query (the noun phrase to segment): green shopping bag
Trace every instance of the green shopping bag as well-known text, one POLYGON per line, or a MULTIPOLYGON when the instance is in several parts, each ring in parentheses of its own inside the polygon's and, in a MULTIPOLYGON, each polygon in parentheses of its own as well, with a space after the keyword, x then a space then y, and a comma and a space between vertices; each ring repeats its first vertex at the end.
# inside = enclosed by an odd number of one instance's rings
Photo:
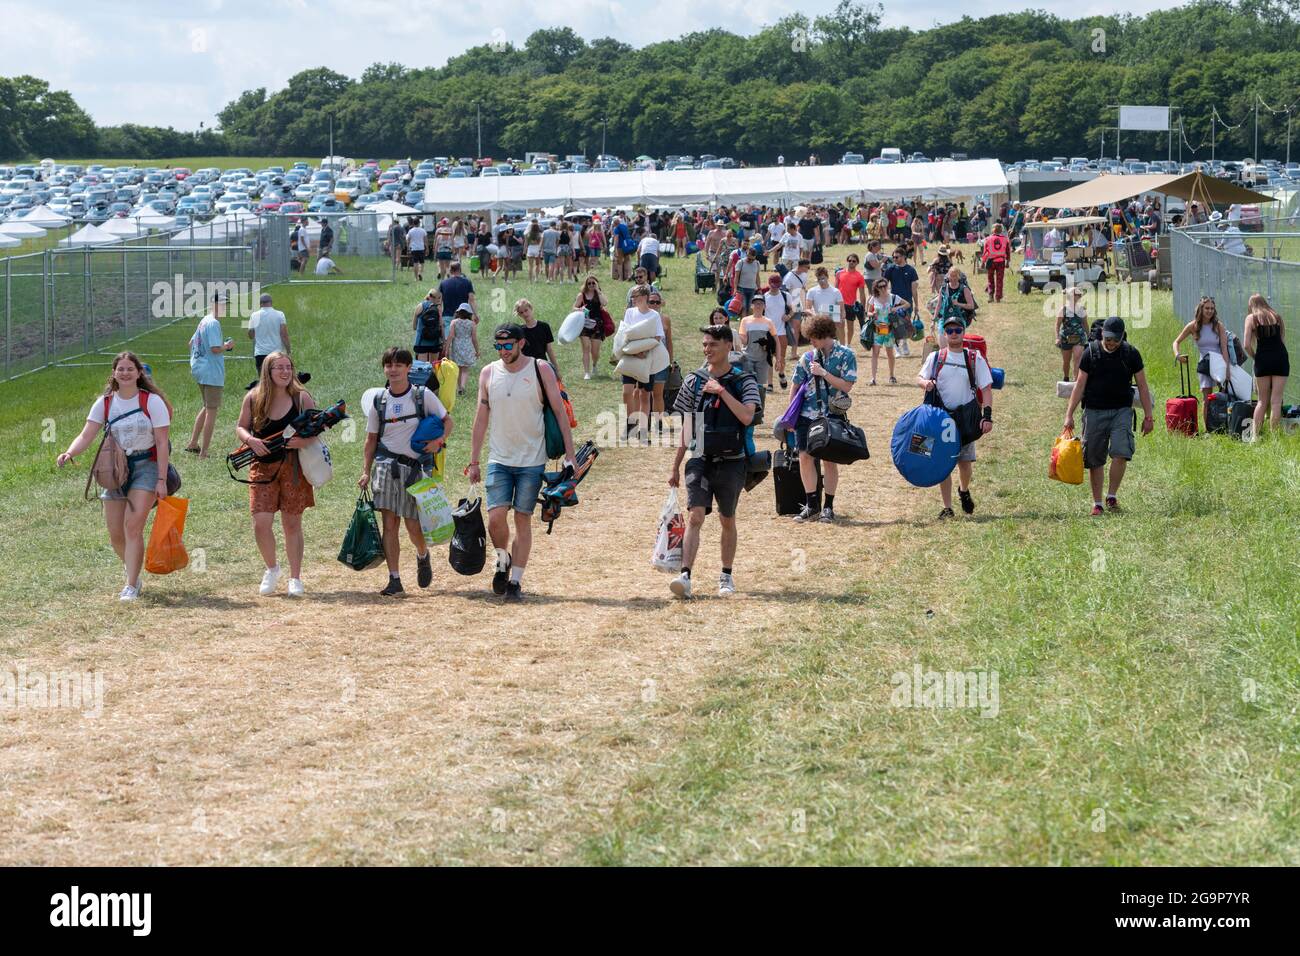
POLYGON ((381 534, 375 514, 372 495, 366 489, 359 498, 337 559, 354 570, 363 571, 372 568, 383 562, 385 558, 381 534))

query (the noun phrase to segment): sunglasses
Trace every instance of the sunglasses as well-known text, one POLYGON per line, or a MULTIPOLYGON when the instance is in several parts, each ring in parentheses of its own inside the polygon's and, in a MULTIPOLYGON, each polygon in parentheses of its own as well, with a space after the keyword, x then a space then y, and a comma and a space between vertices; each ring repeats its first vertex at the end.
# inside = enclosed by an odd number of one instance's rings
POLYGON ((662 304, 662 300, 658 299, 649 299, 647 304, 653 305, 657 305, 662 304))
POLYGON ((500 342, 494 343, 494 348, 498 351, 507 351, 513 349, 516 343, 513 341, 507 341, 505 342, 500 342))
POLYGON ((955 335, 964 333, 964 329, 959 327, 948 327, 944 329, 946 335, 955 335))

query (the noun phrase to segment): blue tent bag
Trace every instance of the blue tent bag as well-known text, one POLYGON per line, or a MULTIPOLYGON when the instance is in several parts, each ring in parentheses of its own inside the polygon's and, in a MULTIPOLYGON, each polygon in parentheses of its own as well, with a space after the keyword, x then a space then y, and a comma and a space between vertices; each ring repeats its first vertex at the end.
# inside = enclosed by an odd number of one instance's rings
POLYGON ((1005 369, 993 367, 990 370, 992 378, 992 388, 997 389, 1002 389, 1005 381, 1005 369))
POLYGON ((920 487, 930 487, 938 484, 950 475, 955 466, 960 447, 956 424, 944 409, 925 403, 901 415, 894 429, 891 441, 891 452, 894 463, 900 473, 910 484, 920 487))

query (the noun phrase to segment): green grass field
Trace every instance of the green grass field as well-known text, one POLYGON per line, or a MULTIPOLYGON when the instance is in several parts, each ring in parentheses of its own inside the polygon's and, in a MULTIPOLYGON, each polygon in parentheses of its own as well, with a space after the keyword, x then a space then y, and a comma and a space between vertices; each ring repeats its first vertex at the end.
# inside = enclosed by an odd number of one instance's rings
MULTIPOLYGON (((1060 367, 1040 298, 1012 294, 1007 305, 982 310, 980 326, 1009 383, 995 398, 997 427, 981 444, 973 488, 980 509, 973 518, 938 524, 936 491, 900 490, 880 437, 840 502, 858 520, 835 531, 838 562, 789 576, 781 615, 767 621, 724 620, 705 603, 679 612, 693 622, 682 646, 708 643, 710 627, 754 628, 733 656, 718 656, 669 704, 605 731, 604 761, 650 733, 661 742, 651 761, 626 760, 626 774, 601 794, 612 809, 546 816, 529 781, 493 789, 494 806, 540 809, 527 845, 567 847, 558 857, 576 863, 1300 864, 1300 721, 1300 607, 1294 589, 1300 565, 1300 440, 1270 436, 1252 446, 1219 436, 1171 437, 1162 425, 1164 399, 1178 392, 1167 346, 1179 326, 1161 293, 1151 325, 1130 334, 1147 359, 1156 405, 1156 430, 1139 444, 1121 495, 1127 513, 1091 520, 1087 491, 1047 480, 1047 456, 1065 408, 1053 391, 1060 367), (997 673, 996 710, 892 706, 895 683, 920 670, 997 673)), ((80 501, 87 460, 58 473, 52 461, 77 433, 107 366, 47 370, 0 388, 0 516, 12 544, 0 559, 10 625, 0 645, 12 659, 98 645, 100 597, 121 585, 96 504, 80 501)), ((316 400, 352 399, 381 379, 376 357, 386 344, 410 342, 410 314, 424 289, 406 278, 394 285, 276 286, 276 305, 288 314, 298 366, 312 371, 316 400)), ((229 447, 240 388, 229 388, 213 461, 177 456, 194 509, 186 543, 204 550, 208 571, 161 583, 160 607, 140 618, 142 648, 159 648, 173 613, 238 614, 229 602, 248 593, 261 568, 249 535, 245 492, 230 483, 218 458, 229 447)), ((347 850, 320 858, 337 861, 530 859, 514 837, 466 831, 446 849, 376 811, 385 850, 347 850)), ((336 477, 306 517, 309 567, 332 565, 360 462, 360 430, 333 436, 336 477)), ((192 324, 186 321, 142 339, 137 347, 177 406, 174 444, 182 447, 198 406, 183 355, 192 324)), ((486 320, 479 343, 489 353, 489 331, 523 294, 554 324, 570 309, 573 286, 476 285, 486 320)), ((699 353, 693 332, 712 302, 689 291, 688 269, 670 260, 665 294, 686 368, 699 353)), ((617 391, 607 376, 583 382, 576 344, 558 350, 584 431, 617 391)), ((583 493, 618 488, 641 466, 630 452, 610 452, 583 493)), ((614 571, 600 596, 623 603, 632 634, 650 596, 626 593, 614 571)), ((448 467, 453 495, 462 488, 469 420, 462 407, 448 467)), ((857 397, 876 435, 892 423, 870 416, 893 392, 883 388, 857 397)), ((232 387, 252 378, 252 361, 233 359, 226 366, 232 387)), ((743 560, 778 567, 791 559, 779 548, 743 560)), ((301 859, 294 847, 274 846, 256 859, 301 859)), ((619 510, 606 510, 599 521, 618 531, 619 510)), ((405 784, 387 792, 399 806, 409 795, 405 784)), ((245 357, 248 340, 228 326, 245 357)))

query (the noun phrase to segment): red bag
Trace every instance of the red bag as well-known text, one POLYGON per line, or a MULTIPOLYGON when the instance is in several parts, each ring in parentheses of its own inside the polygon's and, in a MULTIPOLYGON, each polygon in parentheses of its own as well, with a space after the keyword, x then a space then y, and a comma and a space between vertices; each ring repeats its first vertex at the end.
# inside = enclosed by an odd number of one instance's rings
POLYGON ((600 320, 602 324, 602 330, 605 337, 612 337, 615 333, 615 326, 611 316, 607 310, 603 308, 600 311, 600 320))
POLYGON ((1191 382, 1190 363, 1179 361, 1180 373, 1180 396, 1166 400, 1166 420, 1167 430, 1171 432, 1178 431, 1190 437, 1196 436, 1198 429, 1198 399, 1191 394, 1191 382))
POLYGON ((979 352, 988 363, 988 354, 986 341, 982 335, 966 333, 963 337, 963 344, 965 348, 979 352))

